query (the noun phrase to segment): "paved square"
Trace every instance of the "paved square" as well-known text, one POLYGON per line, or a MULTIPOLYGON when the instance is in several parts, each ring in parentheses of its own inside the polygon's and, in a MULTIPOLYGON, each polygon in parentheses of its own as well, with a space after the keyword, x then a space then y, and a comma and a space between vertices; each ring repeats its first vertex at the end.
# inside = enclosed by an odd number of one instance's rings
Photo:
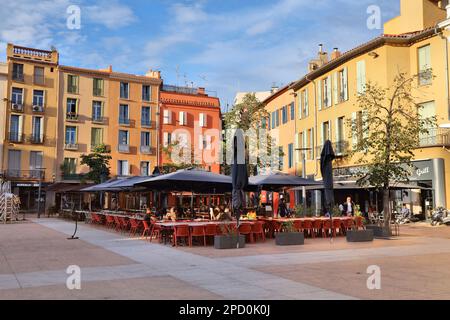
POLYGON ((66 240, 73 231, 73 223, 62 220, 45 218, 31 222, 9 225, 0 225, 0 299, 218 299, 450 299, 450 227, 432 228, 422 224, 401 227, 401 237, 394 240, 376 240, 372 243, 347 243, 343 237, 332 242, 328 239, 306 239, 305 246, 291 247, 277 247, 271 239, 264 243, 250 244, 239 250, 217 250, 211 247, 181 247, 175 248, 133 238, 99 227, 81 224, 78 233, 80 240, 66 240), (69 265, 78 265, 81 269, 81 290, 69 290, 66 286, 67 275, 66 270, 69 265), (381 290, 369 290, 365 284, 369 276, 366 272, 368 265, 378 265, 381 269, 381 290))

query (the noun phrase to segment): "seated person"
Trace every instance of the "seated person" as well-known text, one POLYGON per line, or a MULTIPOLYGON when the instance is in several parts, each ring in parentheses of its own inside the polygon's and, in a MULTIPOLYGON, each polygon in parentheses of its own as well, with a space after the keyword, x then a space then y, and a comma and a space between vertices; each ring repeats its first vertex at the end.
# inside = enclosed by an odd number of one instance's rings
POLYGON ((166 215, 167 211, 165 208, 162 208, 158 210, 157 209, 156 214, 157 218, 161 220, 166 215))
POLYGON ((156 222, 157 220, 158 219, 154 216, 149 208, 147 208, 146 213, 144 219, 147 223, 156 222))
POLYGON ((224 212, 219 213, 217 220, 222 221, 231 221, 232 219, 231 213, 229 208, 225 208, 224 212))
POLYGON ((176 221, 177 217, 176 211, 174 207, 172 207, 169 212, 169 213, 166 214, 166 219, 172 220, 174 222, 176 221))

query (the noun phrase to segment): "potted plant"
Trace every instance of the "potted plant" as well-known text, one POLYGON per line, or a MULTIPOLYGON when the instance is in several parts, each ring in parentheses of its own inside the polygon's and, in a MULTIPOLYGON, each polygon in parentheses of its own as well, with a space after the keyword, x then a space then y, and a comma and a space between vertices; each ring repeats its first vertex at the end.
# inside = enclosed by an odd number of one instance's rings
MULTIPOLYGON (((355 225, 353 225, 352 230, 348 230, 346 234, 347 241, 350 242, 366 242, 373 241, 374 237, 374 233, 373 230, 369 229, 357 230, 355 225)), ((361 213, 359 205, 355 205, 355 217, 359 217, 363 219, 363 224, 365 220, 361 213)))
POLYGON ((289 245, 303 245, 304 243, 304 233, 302 232, 298 232, 294 227, 293 222, 289 221, 290 222, 284 222, 281 228, 285 231, 283 232, 279 232, 275 234, 275 239, 276 245, 284 246, 289 245))
POLYGON ((225 225, 221 225, 220 227, 222 231, 222 235, 214 235, 214 247, 217 249, 228 249, 245 248, 245 235, 238 234, 237 229, 231 228, 225 225))

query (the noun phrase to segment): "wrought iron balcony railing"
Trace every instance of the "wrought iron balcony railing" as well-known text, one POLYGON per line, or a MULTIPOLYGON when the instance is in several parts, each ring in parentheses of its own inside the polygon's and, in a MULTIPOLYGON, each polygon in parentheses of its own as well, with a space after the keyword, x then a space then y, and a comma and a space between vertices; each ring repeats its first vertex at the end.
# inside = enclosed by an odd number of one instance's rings
POLYGON ((129 153, 130 151, 130 146, 127 144, 119 144, 118 147, 118 152, 123 153, 129 153))
POLYGON ((7 179, 32 180, 43 180, 45 177, 45 171, 42 169, 27 170, 13 169, 8 169, 4 171, 4 175, 5 175, 7 179))

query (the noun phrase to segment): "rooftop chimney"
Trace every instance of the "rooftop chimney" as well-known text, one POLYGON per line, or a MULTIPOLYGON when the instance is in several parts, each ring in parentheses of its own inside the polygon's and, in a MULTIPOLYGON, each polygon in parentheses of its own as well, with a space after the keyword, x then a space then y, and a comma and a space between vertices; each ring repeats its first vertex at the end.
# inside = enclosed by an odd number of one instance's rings
POLYGON ((341 56, 341 52, 337 49, 339 48, 334 48, 333 53, 331 55, 331 60, 333 60, 340 57, 341 56))
POLYGON ((197 92, 198 95, 206 95, 206 93, 205 88, 201 87, 198 87, 197 92))
POLYGON ((147 77, 159 79, 161 78, 161 74, 160 71, 155 71, 151 69, 144 75, 147 77))

